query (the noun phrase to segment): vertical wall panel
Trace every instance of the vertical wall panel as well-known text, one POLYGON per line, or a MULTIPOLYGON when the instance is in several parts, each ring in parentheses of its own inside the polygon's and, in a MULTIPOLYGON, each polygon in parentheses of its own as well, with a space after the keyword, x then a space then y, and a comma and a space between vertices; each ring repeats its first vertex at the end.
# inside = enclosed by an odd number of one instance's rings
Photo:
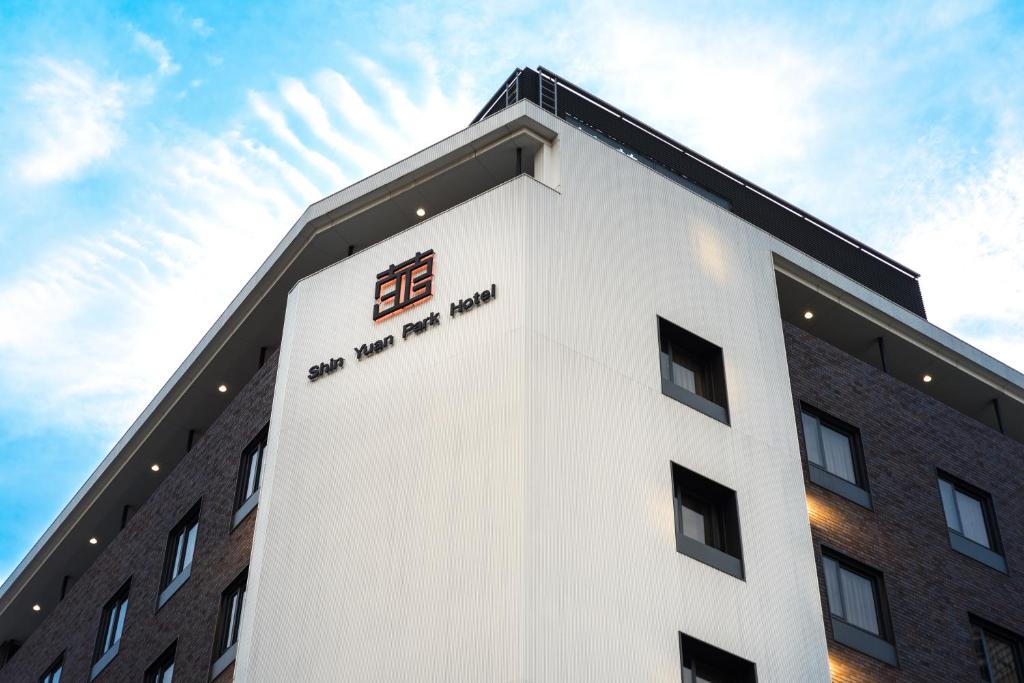
POLYGON ((761 681, 827 681, 826 650, 770 249, 767 235, 560 122, 561 187, 558 193, 526 177, 514 180, 302 281, 290 296, 237 674, 242 681, 679 681, 678 633, 682 631, 756 662, 761 681), (670 467, 673 460, 738 491, 746 573, 744 582, 679 554, 675 550, 670 467), (661 394, 656 316, 660 315, 724 348, 732 425, 725 426, 661 394), (371 319, 374 275, 428 247, 436 250, 435 300, 376 326, 371 319), (371 341, 430 311, 442 312, 441 326, 358 363, 351 347, 371 341), (448 303, 496 283, 498 300, 453 320, 448 303), (305 377, 307 367, 342 354, 346 368, 312 384, 305 377))

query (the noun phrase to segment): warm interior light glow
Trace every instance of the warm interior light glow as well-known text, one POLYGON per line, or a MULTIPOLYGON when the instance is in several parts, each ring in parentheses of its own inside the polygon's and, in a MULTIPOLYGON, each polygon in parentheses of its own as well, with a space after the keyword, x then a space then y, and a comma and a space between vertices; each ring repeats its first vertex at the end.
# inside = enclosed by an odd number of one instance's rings
POLYGON ((933 378, 930 374, 926 374, 923 376, 923 380, 926 384, 927 383, 931 382, 933 378))
POLYGON ((424 217, 427 211, 423 208, 421 207, 416 210, 416 215, 419 217, 424 217))
POLYGON ((814 313, 812 311, 808 310, 803 315, 804 318, 808 320, 812 319, 814 317, 814 313))
POLYGON ((161 469, 160 468, 159 464, 154 464, 150 467, 153 472, 157 472, 161 469))
POLYGON ((226 393, 228 389, 226 385, 222 384, 218 386, 218 391, 221 393, 226 393))
POLYGON ((35 604, 32 606, 32 610, 37 612, 41 610, 41 606, 39 604, 35 604))
POLYGON ((98 539, 96 537, 92 537, 89 539, 89 543, 94 545, 98 543, 98 539))

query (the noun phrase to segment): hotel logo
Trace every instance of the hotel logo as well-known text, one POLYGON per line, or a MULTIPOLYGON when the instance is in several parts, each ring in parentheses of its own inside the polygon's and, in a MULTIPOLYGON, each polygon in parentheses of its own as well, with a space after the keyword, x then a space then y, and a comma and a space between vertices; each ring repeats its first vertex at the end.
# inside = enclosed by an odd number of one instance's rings
POLYGON ((378 274, 375 289, 375 303, 373 311, 374 322, 381 322, 407 309, 430 300, 432 296, 434 250, 424 252, 417 252, 415 256, 397 265, 393 264, 386 270, 378 274))

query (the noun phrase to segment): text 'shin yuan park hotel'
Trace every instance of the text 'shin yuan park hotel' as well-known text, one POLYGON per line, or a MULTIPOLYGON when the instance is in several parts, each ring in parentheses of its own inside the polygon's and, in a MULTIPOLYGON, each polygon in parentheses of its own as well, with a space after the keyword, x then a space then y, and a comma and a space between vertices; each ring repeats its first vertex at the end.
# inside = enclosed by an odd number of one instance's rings
POLYGON ((0 597, 0 682, 144 681, 561 683, 566 682, 1024 681, 1024 375, 927 322, 916 273, 545 69, 516 70, 466 129, 310 206, 1 588, 0 597))

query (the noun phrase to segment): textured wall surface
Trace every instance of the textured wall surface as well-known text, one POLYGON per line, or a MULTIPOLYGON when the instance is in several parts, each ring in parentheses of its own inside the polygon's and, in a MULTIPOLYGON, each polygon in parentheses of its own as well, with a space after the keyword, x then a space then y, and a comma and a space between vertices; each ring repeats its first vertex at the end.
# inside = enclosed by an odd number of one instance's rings
MULTIPOLYGON (((865 509, 807 481, 813 533, 820 565, 820 547, 823 543, 883 572, 900 666, 895 669, 832 641, 831 624, 826 622, 835 681, 980 681, 968 618, 970 613, 1019 633, 1024 633, 1024 529, 1024 446, 1010 439, 788 323, 785 330, 796 411, 802 400, 860 429, 873 510, 865 509), (992 494, 1009 572, 1008 576, 951 549, 937 486, 937 468, 950 473, 992 494)), ((821 596, 823 611, 827 614, 823 578, 821 596)))
MULTIPOLYGON (((124 631, 118 655, 95 680, 99 682, 142 682, 145 670, 176 639, 175 681, 208 681, 220 594, 249 562, 255 513, 231 531, 235 486, 241 454, 246 446, 269 421, 277 361, 276 354, 261 368, 106 548, 0 673, 0 683, 36 681, 62 651, 66 653, 62 682, 88 682, 102 607, 130 577, 132 583, 124 631), (190 579, 157 611, 157 599, 168 533, 200 498, 202 502, 197 540, 190 579)), ((222 674, 217 680, 231 680, 231 670, 222 674)))
POLYGON ((520 177, 300 282, 289 300, 237 672, 243 681, 652 681, 679 682, 678 632, 682 631, 756 662, 761 681, 825 681, 828 675, 825 638, 768 236, 655 173, 552 119, 559 128, 560 192, 520 177), (673 460, 738 491, 746 580, 739 580, 676 552, 670 466, 673 460), (656 320, 659 315, 723 347, 732 423, 727 427, 661 394, 656 320), (378 271, 431 247, 436 250, 434 300, 379 325, 371 321, 374 278, 378 271), (496 283, 498 300, 453 320, 449 303, 496 283), (358 362, 352 348, 388 334, 397 336, 394 347, 358 362), (402 341, 402 324, 440 311, 442 325, 402 341), (342 355, 346 368, 311 384, 305 377, 309 366, 342 355))

